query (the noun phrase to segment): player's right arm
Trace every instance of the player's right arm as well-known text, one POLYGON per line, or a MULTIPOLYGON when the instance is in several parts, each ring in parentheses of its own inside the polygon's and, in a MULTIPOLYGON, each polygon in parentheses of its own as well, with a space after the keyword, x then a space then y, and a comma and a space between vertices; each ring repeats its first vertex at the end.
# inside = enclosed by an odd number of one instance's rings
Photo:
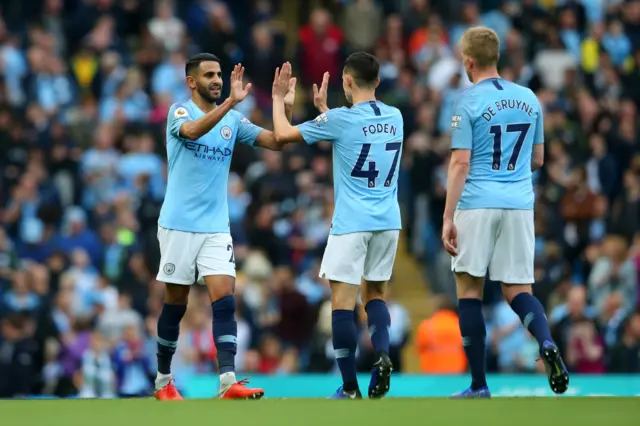
POLYGON ((538 115, 536 121, 535 134, 534 132, 533 150, 531 160, 531 168, 532 172, 536 171, 542 167, 544 163, 544 125, 543 112, 541 107, 538 102, 538 115))
POLYGON ((232 99, 227 98, 224 102, 214 109, 203 116, 195 120, 190 117, 186 108, 181 106, 175 106, 170 109, 168 126, 172 135, 189 140, 196 140, 211 131, 236 104, 232 99))
MULTIPOLYGON (((243 79, 244 68, 237 64, 231 74, 230 81, 231 88, 229 97, 214 109, 203 116, 195 120, 189 119, 186 109, 177 108, 173 113, 174 119, 170 129, 172 134, 179 137, 190 140, 196 140, 206 134, 222 120, 224 116, 247 96, 251 87, 250 83, 243 88, 242 77, 243 79), (176 115, 177 111, 180 114, 176 115)), ((170 111, 170 117, 172 116, 170 111)))
POLYGON ((473 137, 472 130, 473 127, 472 116, 469 105, 460 98, 454 107, 454 113, 452 118, 451 145, 451 156, 448 170, 447 183, 447 191, 444 214, 443 215, 443 233, 442 238, 445 248, 452 256, 456 256, 457 251, 457 232, 453 223, 453 217, 458 203, 462 194, 463 189, 470 167, 470 161, 473 137))

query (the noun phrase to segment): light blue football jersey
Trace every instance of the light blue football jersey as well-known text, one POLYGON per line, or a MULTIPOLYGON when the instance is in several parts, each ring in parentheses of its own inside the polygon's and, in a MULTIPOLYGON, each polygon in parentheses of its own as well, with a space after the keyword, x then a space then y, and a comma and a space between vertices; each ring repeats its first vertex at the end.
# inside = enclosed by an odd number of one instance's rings
POLYGON ((166 136, 168 163, 168 184, 158 223, 162 227, 167 229, 198 233, 230 233, 227 194, 227 186, 231 160, 236 141, 252 146, 262 128, 253 124, 240 113, 234 110, 229 111, 212 130, 197 140, 193 141, 180 137, 179 130, 183 123, 200 118, 205 113, 190 99, 186 102, 172 104, 168 114, 166 136))
POLYGON ((337 235, 360 232, 401 229, 400 209, 397 198, 397 186, 399 166, 404 138, 403 133, 403 120, 399 110, 378 101, 358 103, 350 108, 345 107, 331 110, 321 114, 315 119, 297 126, 308 145, 324 140, 333 143, 333 168, 335 199, 335 207, 330 234, 337 235))
POLYGON ((494 78, 481 81, 462 93, 455 105, 451 124, 452 136, 451 149, 471 149, 470 170, 457 208, 462 210, 471 209, 513 209, 524 210, 533 209, 535 198, 532 181, 531 161, 533 145, 544 143, 544 127, 541 107, 535 94, 529 89, 500 78, 494 78))

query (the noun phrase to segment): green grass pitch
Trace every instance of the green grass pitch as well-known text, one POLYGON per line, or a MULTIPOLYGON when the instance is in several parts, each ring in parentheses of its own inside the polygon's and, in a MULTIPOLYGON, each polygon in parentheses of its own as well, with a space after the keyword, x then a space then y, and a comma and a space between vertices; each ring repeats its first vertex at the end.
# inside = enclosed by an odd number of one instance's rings
POLYGON ((571 398, 495 398, 491 400, 470 400, 454 401, 446 399, 389 399, 377 401, 335 401, 302 399, 247 401, 192 400, 178 402, 160 402, 149 399, 111 400, 66 400, 0 401, 0 418, 2 424, 20 426, 195 426, 203 425, 220 426, 230 425, 245 426, 329 426, 333 424, 351 424, 367 426, 467 426, 472 425, 503 426, 640 426, 640 398, 571 398))

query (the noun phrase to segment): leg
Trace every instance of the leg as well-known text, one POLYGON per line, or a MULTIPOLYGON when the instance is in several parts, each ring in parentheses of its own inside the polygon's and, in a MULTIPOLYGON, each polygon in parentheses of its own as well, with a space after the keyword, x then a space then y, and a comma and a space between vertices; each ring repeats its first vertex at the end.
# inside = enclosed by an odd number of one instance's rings
POLYGON ((219 394, 222 399, 252 399, 261 398, 264 394, 263 389, 251 389, 244 387, 244 382, 237 382, 235 375, 235 358, 237 346, 237 323, 235 318, 236 304, 234 293, 235 287, 235 265, 233 255, 232 241, 229 234, 213 234, 208 236, 200 251, 197 261, 198 268, 204 279, 211 302, 213 317, 213 336, 217 351, 218 364, 220 375, 220 385, 219 394))
POLYGON ((486 381, 486 366, 485 362, 486 348, 486 328, 482 311, 482 302, 484 286, 484 279, 494 248, 499 220, 496 210, 477 209, 456 212, 454 220, 458 233, 458 255, 452 259, 452 268, 455 277, 459 311, 459 325, 465 351, 472 377, 471 387, 465 391, 453 396, 461 398, 486 398, 490 396, 486 381))
POLYGON ((195 253, 188 249, 199 242, 193 240, 199 236, 193 234, 159 228, 158 233, 161 255, 160 269, 157 276, 158 280, 167 283, 164 304, 158 320, 157 333, 157 350, 158 370, 156 380, 156 398, 164 400, 175 400, 181 398, 174 385, 170 369, 173 355, 176 351, 181 320, 186 311, 190 286, 195 278, 195 253))
POLYGON ((536 339, 540 346, 540 355, 544 364, 550 386, 555 393, 562 394, 568 389, 569 379, 568 371, 565 365, 558 348, 552 339, 549 325, 542 305, 538 299, 532 294, 532 286, 519 284, 514 285, 502 283, 502 290, 505 298, 510 304, 512 309, 520 318, 524 326, 536 339))
POLYGON ((484 278, 474 277, 465 273, 455 273, 457 288, 459 311, 459 324, 464 346, 465 353, 467 357, 472 377, 471 391, 475 392, 487 389, 485 356, 486 352, 486 328, 482 311, 482 305, 484 278))
POLYGON ((212 305, 213 319, 213 333, 217 351, 218 366, 221 376, 221 386, 228 386, 235 382, 235 362, 237 331, 237 324, 235 318, 236 303, 234 294, 235 278, 227 275, 211 275, 204 278, 212 305))
POLYGON ((557 393, 563 393, 567 390, 569 377, 557 347, 552 341, 551 334, 543 306, 540 302, 532 293, 532 284, 534 280, 534 254, 535 238, 533 218, 533 211, 523 210, 503 211, 499 237, 496 243, 496 247, 490 267, 491 279, 502 282, 502 291, 505 298, 513 310, 520 318, 523 324, 537 340, 540 346, 540 353, 545 365, 552 390, 557 393))
POLYGON ((332 297, 332 328, 333 344, 337 362, 342 376, 343 382, 342 393, 350 398, 354 398, 360 396, 359 386, 357 381, 356 362, 355 355, 357 347, 357 331, 354 319, 354 311, 358 294, 358 286, 335 281, 331 281, 332 297))
POLYGON ((502 289, 503 295, 513 310, 520 318, 523 324, 536 339, 541 347, 547 342, 552 342, 551 334, 543 306, 537 298, 532 293, 532 286, 528 284, 506 284, 502 283, 502 289))
POLYGON ((190 286, 170 284, 166 284, 165 301, 160 315, 158 319, 157 336, 157 352, 158 372, 156 380, 156 390, 161 389, 168 384, 171 379, 171 373, 170 368, 173 355, 177 347, 181 319, 184 315, 186 311, 190 286))
POLYGON ((399 231, 389 231, 375 232, 370 240, 365 261, 364 277, 366 281, 363 297, 367 314, 369 330, 375 353, 375 362, 369 386, 369 398, 380 398, 386 395, 390 388, 390 379, 393 366, 389 357, 389 331, 391 324, 389 311, 384 299, 386 291, 387 282, 391 277, 399 239, 399 231))
POLYGON ((387 305, 384 299, 387 281, 366 281, 366 285, 363 297, 363 303, 365 303, 365 310, 367 313, 367 318, 369 330, 373 347, 376 353, 383 353, 388 355, 389 349, 389 339, 390 317, 387 305))
POLYGON ((352 399, 361 398, 357 380, 355 355, 358 337, 354 319, 354 311, 363 274, 366 252, 371 233, 354 233, 342 235, 330 235, 327 243, 320 270, 320 277, 330 280, 332 291, 332 316, 333 344, 338 366, 341 372, 343 384, 332 398, 339 399, 352 399))
POLYGON ((388 392, 390 388, 390 382, 393 365, 389 356, 389 348, 390 344, 389 333, 391 322, 389 311, 386 303, 384 297, 386 290, 386 281, 366 281, 366 290, 363 296, 363 300, 367 314, 368 327, 374 351, 374 364, 372 369, 368 392, 369 398, 376 399, 384 397, 388 392))

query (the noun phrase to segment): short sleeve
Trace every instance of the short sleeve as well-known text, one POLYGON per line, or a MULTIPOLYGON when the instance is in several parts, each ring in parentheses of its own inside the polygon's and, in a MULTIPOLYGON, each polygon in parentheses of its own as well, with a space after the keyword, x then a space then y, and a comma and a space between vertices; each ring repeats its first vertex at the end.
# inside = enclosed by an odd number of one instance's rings
POLYGON ((544 123, 543 112, 541 107, 538 103, 538 114, 536 119, 535 128, 534 138, 533 143, 536 144, 544 144, 544 123))
POLYGON ((238 113, 240 117, 238 125, 237 142, 252 146, 259 134, 264 129, 254 124, 242 114, 238 113))
POLYGON ((469 105, 461 99, 458 99, 455 104, 453 114, 451 121, 451 149, 472 149, 472 135, 473 123, 469 105))
POLYGON ((341 129, 340 118, 340 113, 338 109, 333 109, 319 115, 314 119, 301 124, 297 126, 303 138, 307 144, 312 144, 323 141, 333 142, 337 139, 341 129))
POLYGON ((181 105, 177 104, 171 107, 168 114, 167 123, 167 127, 171 135, 177 138, 180 138, 180 128, 184 123, 193 119, 190 114, 187 108, 181 105))

